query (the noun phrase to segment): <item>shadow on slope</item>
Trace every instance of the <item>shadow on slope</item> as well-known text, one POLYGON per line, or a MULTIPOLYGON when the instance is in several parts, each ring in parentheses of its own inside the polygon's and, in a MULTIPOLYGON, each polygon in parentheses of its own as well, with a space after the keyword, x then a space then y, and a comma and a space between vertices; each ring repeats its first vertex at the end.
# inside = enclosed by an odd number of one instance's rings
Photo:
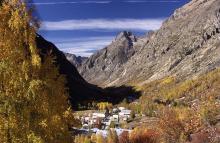
POLYGON ((109 87, 104 89, 104 90, 106 93, 108 97, 107 101, 113 103, 113 104, 117 104, 121 102, 125 99, 129 100, 128 101, 137 99, 141 96, 142 92, 141 91, 137 91, 134 87, 130 86, 128 86, 122 85, 124 86, 116 87, 109 87))
POLYGON ((87 107, 88 104, 94 102, 98 103, 99 102, 110 102, 114 104, 116 104, 120 103, 123 99, 128 98, 139 98, 141 94, 141 93, 136 91, 133 87, 127 86, 115 87, 111 87, 103 89, 95 85, 91 84, 84 80, 77 70, 77 68, 69 62, 63 52, 62 52, 52 43, 46 40, 41 36, 37 34, 36 40, 37 46, 40 51, 42 60, 45 56, 51 55, 57 58, 54 59, 55 64, 58 66, 60 74, 63 74, 66 78, 67 82, 66 85, 68 89, 69 93, 69 99, 73 109, 78 109, 78 105, 80 104, 82 106, 87 107))
POLYGON ((82 110, 95 109, 97 108, 96 104, 102 102, 108 102, 114 104, 112 105, 116 105, 124 101, 125 98, 128 103, 129 103, 139 98, 142 94, 142 92, 141 91, 137 91, 134 87, 130 86, 122 86, 118 87, 113 87, 103 88, 105 89, 99 88, 101 89, 101 93, 99 97, 98 98, 93 96, 90 97, 92 98, 89 98, 82 100, 79 102, 78 102, 76 110, 82 110), (92 104, 95 103, 95 106, 92 104))
POLYGON ((67 60, 65 55, 52 43, 44 39, 42 36, 38 35, 37 34, 36 40, 37 46, 40 51, 41 57, 43 60, 45 56, 52 55, 54 58, 55 56, 54 63, 58 66, 60 74, 64 75, 65 76, 67 81, 66 86, 68 90, 69 94, 69 99, 73 108, 77 108, 77 104, 85 100, 95 100, 102 97, 100 96, 103 94, 103 90, 100 88, 94 85, 90 84, 84 80, 78 72, 75 66, 74 66, 67 60))

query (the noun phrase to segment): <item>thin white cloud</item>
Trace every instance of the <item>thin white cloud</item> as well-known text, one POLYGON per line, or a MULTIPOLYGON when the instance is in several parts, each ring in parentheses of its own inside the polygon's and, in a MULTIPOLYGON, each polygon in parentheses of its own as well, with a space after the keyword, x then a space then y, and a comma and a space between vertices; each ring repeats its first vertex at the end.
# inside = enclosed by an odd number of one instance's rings
POLYGON ((130 3, 177 3, 181 1, 178 0, 158 0, 160 1, 156 0, 152 1, 153 0, 128 0, 130 1, 125 1, 123 2, 130 3))
POLYGON ((89 3, 103 4, 108 4, 112 2, 113 1, 82 1, 78 3, 90 4, 89 3))
POLYGON ((64 4, 75 4, 77 2, 47 2, 39 3, 35 2, 37 3, 30 3, 28 4, 41 5, 51 5, 64 4))
POLYGON ((76 2, 78 1, 74 1, 70 2, 37 2, 31 3, 29 4, 40 5, 56 5, 71 4, 89 4, 93 3, 98 4, 108 4, 112 2, 113 1, 84 1, 76 2))
POLYGON ((110 36, 105 36, 101 37, 84 37, 78 38, 60 39, 48 39, 55 43, 56 46, 61 50, 65 52, 74 54, 78 56, 84 56, 88 57, 90 56, 96 51, 103 48, 111 43, 114 39, 114 37, 110 36))
POLYGON ((41 30, 49 31, 68 30, 101 30, 138 30, 143 31, 156 30, 160 28, 164 19, 165 18, 159 18, 157 19, 96 19, 76 20, 70 20, 58 21, 54 22, 48 21, 43 22, 42 25, 41 30))
MULTIPOLYGON (((40 5, 56 5, 71 4, 93 4, 91 3, 100 4, 108 4, 114 2, 112 1, 107 1, 109 0, 103 1, 96 1, 90 0, 92 1, 76 1, 64 2, 66 1, 62 2, 37 2, 31 3, 29 4, 40 5)), ((125 3, 176 3, 181 1, 179 0, 153 0, 155 1, 151 0, 126 0, 128 1, 124 0, 126 1, 118 1, 120 4, 120 2, 125 3)))

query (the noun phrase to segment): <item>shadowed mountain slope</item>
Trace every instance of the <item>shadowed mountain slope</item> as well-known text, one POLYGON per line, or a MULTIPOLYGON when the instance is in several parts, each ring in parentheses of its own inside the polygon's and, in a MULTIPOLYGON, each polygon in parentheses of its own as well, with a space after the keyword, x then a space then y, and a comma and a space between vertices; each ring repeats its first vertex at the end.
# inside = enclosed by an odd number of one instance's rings
POLYGON ((137 98, 140 94, 140 92, 136 91, 132 87, 128 86, 114 87, 103 89, 95 85, 89 83, 83 79, 77 70, 76 67, 69 62, 63 52, 59 51, 58 49, 53 43, 49 42, 39 35, 36 38, 37 46, 40 50, 41 55, 43 59, 43 57, 48 55, 49 54, 55 57, 55 63, 59 68, 60 74, 62 74, 66 77, 67 81, 67 89, 68 87, 70 97, 69 98, 73 108, 77 109, 79 104, 85 106, 89 105, 87 103, 98 102, 106 101, 110 102, 115 103, 115 104, 120 102, 125 98, 129 96, 134 96, 132 97, 137 98))
POLYGON ((47 55, 48 53, 52 54, 55 58, 55 62, 58 67, 59 67, 60 73, 64 75, 66 77, 67 81, 67 88, 69 88, 70 96, 70 100, 74 108, 75 107, 76 107, 78 103, 88 100, 95 100, 102 99, 101 96, 103 93, 102 89, 94 85, 87 83, 81 76, 78 72, 76 68, 68 61, 63 53, 64 52, 59 51, 57 47, 52 43, 47 41, 42 37, 39 34, 36 39, 37 45, 41 52, 41 55, 47 55))

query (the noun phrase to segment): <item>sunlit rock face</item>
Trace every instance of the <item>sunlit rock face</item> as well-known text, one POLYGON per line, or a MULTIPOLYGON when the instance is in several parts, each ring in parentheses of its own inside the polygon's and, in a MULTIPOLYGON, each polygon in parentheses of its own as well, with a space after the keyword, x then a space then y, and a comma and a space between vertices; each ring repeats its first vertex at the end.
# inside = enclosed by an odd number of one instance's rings
POLYGON ((113 73, 121 69, 122 66, 127 63, 130 59, 135 53, 135 46, 134 46, 137 41, 137 38, 130 32, 125 31, 120 33, 119 33, 117 37, 114 39, 110 45, 92 55, 89 59, 84 62, 81 67, 78 68, 82 76, 88 81, 94 84, 102 85, 106 83, 112 79, 112 77, 113 73))
POLYGON ((220 0, 193 0, 181 8, 176 10, 172 16, 165 21, 160 29, 150 33, 146 36, 138 38, 134 36, 129 32, 122 32, 117 37, 110 45, 91 56, 82 66, 78 68, 81 74, 87 81, 103 86, 119 85, 132 83, 143 84, 158 79, 160 79, 166 76, 174 76, 181 80, 195 77, 199 75, 210 71, 216 68, 220 67, 220 0))

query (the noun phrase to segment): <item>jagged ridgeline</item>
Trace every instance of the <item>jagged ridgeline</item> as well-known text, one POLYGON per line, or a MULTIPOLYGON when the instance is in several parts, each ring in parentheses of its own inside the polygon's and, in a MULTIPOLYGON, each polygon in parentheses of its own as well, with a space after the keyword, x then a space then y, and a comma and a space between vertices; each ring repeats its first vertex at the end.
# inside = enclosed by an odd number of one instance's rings
POLYGON ((35 41, 38 25, 36 21, 32 16, 32 11, 23 0, 6 0, 1 2, 2 4, 0 10, 0 131, 0 143, 51 143, 69 143, 73 141, 69 132, 69 125, 73 124, 69 121, 74 120, 70 110, 70 106, 67 101, 68 96, 65 85, 66 82, 64 76, 60 75, 58 69, 54 63, 54 57, 48 52, 43 55, 40 52, 35 41))
POLYGON ((220 50, 220 44, 219 40, 220 30, 220 0, 193 0, 181 8, 177 9, 174 14, 163 23, 160 29, 143 37, 138 37, 134 38, 135 36, 128 32, 122 32, 117 37, 110 45, 94 54, 78 68, 83 77, 90 82, 102 86, 116 86, 126 84, 143 84, 166 77, 171 75, 177 77, 182 80, 192 78, 208 72, 220 67, 220 60, 219 56, 220 50))

